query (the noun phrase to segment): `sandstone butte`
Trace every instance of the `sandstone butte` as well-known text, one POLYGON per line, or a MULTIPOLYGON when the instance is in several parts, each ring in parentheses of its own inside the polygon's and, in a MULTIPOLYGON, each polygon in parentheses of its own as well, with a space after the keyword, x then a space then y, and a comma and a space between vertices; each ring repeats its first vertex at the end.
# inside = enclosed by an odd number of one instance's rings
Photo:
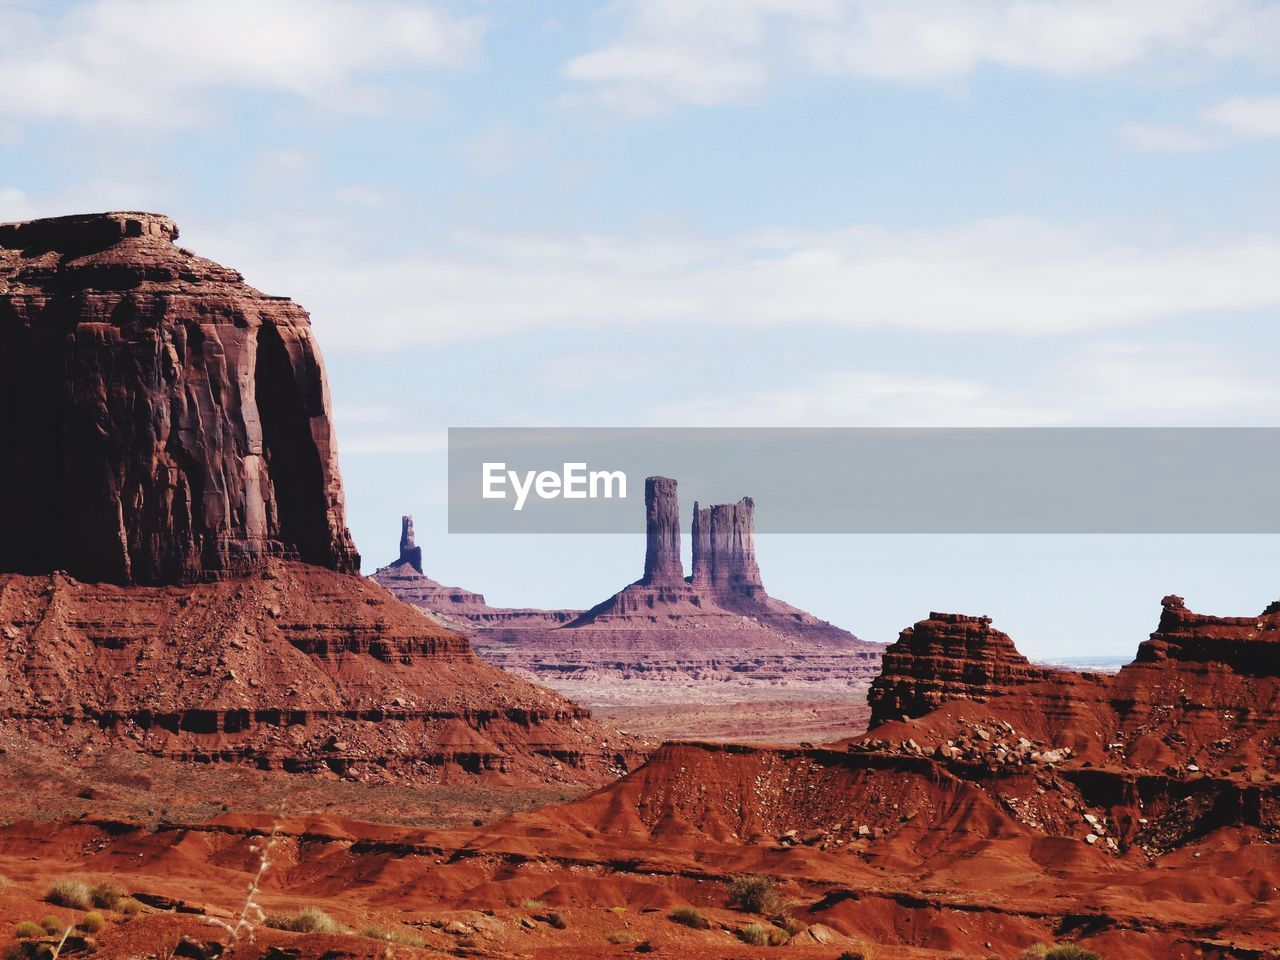
POLYGON ((168 757, 222 760, 364 778, 411 776, 433 781, 477 774, 507 780, 604 782, 626 768, 632 747, 566 699, 477 660, 467 642, 358 575, 359 558, 348 531, 324 368, 307 313, 287 298, 265 295, 245 284, 240 274, 180 248, 173 220, 150 213, 109 213, 0 225, 0 446, 9 458, 0 476, 0 715, 38 740, 107 740, 168 757))
POLYGON ((645 483, 646 554, 641 578, 589 610, 508 609, 489 606, 481 593, 443 585, 425 575, 409 517, 404 517, 399 558, 372 574, 377 583, 470 637, 480 657, 572 696, 624 727, 658 737, 714 736, 768 740, 830 739, 864 728, 866 687, 878 671, 883 645, 866 641, 766 593, 755 554, 755 505, 752 499, 692 508, 692 574, 685 578, 681 550, 681 522, 676 480, 650 476, 645 483))

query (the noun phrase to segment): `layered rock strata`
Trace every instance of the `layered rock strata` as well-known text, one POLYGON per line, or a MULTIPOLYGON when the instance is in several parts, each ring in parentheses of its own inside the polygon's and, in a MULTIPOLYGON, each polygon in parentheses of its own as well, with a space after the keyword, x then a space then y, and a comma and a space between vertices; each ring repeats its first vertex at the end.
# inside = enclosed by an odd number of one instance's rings
POLYGON ((245 284, 240 274, 174 245, 179 229, 169 218, 143 212, 55 218, 0 226, 0 446, 10 460, 0 476, 0 569, 33 574, 64 570, 83 580, 151 584, 184 583, 250 573, 273 557, 291 558, 341 571, 358 571, 359 558, 348 532, 324 369, 306 312, 286 298, 266 296, 245 284))
MULTIPOLYGON (((369 778, 396 775, 430 780, 482 773, 516 782, 609 780, 635 758, 630 746, 572 702, 477 660, 468 642, 356 574, 360 561, 347 530, 324 368, 305 311, 285 298, 267 296, 246 285, 238 273, 176 247, 177 226, 159 214, 115 213, 0 225, 0 443, 12 458, 0 475, 0 720, 31 738, 97 738, 179 758, 232 761, 369 778)), ((417 575, 422 558, 407 519, 402 532, 400 568, 417 575)))
POLYGON ((1046 679, 1051 671, 1033 665, 1019 652, 1008 635, 991 627, 991 617, 933 612, 925 619, 902 631, 897 641, 885 650, 881 674, 872 682, 868 697, 872 724, 907 717, 919 717, 948 701, 961 699, 982 702, 1013 687, 1046 679))

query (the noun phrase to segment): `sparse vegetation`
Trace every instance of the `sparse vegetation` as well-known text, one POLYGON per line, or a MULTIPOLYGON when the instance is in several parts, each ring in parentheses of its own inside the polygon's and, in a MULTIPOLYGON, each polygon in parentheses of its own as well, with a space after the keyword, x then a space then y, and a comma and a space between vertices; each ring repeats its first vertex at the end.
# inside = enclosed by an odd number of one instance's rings
POLYGON ((102 913, 96 911, 92 911, 85 914, 80 920, 78 924, 79 928, 88 933, 94 933, 98 932, 106 925, 106 921, 102 913))
POLYGON ((546 922, 555 929, 562 930, 568 928, 568 923, 560 913, 556 912, 551 912, 546 917, 546 922))
POLYGON ((786 917, 787 909, 775 879, 766 875, 755 874, 737 877, 731 883, 728 889, 728 904, 730 908, 745 912, 758 914, 772 920, 786 917))
POLYGON ((690 906, 683 906, 675 909, 668 917, 673 921, 692 929, 705 930, 710 928, 710 924, 697 908, 690 906))
POLYGON ((90 898, 93 906, 98 908, 115 910, 126 895, 125 891, 116 884, 110 881, 102 881, 90 888, 90 898))
POLYGON ((47 892, 45 897, 46 901, 55 905, 72 909, 83 910, 89 909, 93 904, 90 888, 84 882, 74 879, 64 878, 55 882, 47 892))
POLYGON ((342 931, 341 925, 324 911, 314 907, 305 907, 297 913, 290 915, 274 915, 267 918, 267 926, 279 929, 302 933, 338 933, 342 931))
POLYGON ((132 917, 141 913, 145 910, 145 906, 138 900, 132 897, 124 897, 115 904, 116 910, 127 917, 132 917))
POLYGON ((44 928, 35 922, 29 921, 22 921, 16 925, 14 932, 15 939, 28 939, 45 936, 45 932, 44 928))
POLYGON ((1021 954, 1019 960, 1106 960, 1103 956, 1093 951, 1075 944, 1061 944, 1055 945, 1041 944, 1029 948, 1021 954))
POLYGON ((860 944, 857 948, 845 951, 840 954, 837 960, 876 960, 877 955, 874 947, 869 944, 860 944))
POLYGON ((734 934, 744 943, 753 946, 765 946, 769 944, 769 934, 765 927, 758 923, 754 923, 739 929, 734 934))
POLYGON ((627 912, 627 907, 622 905, 614 906, 607 908, 610 912, 621 915, 627 912))
POLYGON ((617 945, 636 942, 637 937, 629 931, 624 929, 612 930, 607 936, 607 940, 611 943, 617 945))
POLYGON ((369 926, 359 929, 358 934, 363 937, 406 946, 421 947, 425 945, 425 939, 409 930, 369 926))
POLYGON ((534 910, 544 909, 547 906, 544 900, 530 898, 532 899, 525 899, 521 905, 523 909, 534 910))
POLYGON ((39 922, 43 930, 48 934, 56 934, 60 933, 70 925, 60 917, 50 914, 41 918, 39 922))

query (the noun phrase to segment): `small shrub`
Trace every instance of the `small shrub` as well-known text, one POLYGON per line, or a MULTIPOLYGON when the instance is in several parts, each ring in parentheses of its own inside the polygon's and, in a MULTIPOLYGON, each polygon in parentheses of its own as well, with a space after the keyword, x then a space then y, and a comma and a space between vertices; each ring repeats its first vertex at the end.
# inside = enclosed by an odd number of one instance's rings
POLYGON ((88 933, 94 933, 98 932, 106 925, 106 921, 102 913, 95 911, 91 911, 83 916, 80 920, 78 925, 80 929, 88 933))
POLYGON ((1055 945, 1039 944, 1029 948, 1021 954, 1019 960, 1106 960, 1100 954, 1075 944, 1061 944, 1055 945))
POLYGON ((614 945, 632 943, 636 941, 635 935, 626 930, 613 930, 607 936, 607 940, 614 945))
POLYGON ((425 940, 413 932, 401 929, 383 928, 370 926, 359 929, 358 935, 366 938, 413 947, 421 947, 425 945, 425 940))
POLYGON ((306 907, 292 915, 274 915, 267 918, 267 925, 274 928, 301 933, 321 933, 328 934, 342 932, 340 924, 323 911, 315 907, 306 907))
POLYGON ((757 874, 737 877, 731 883, 728 890, 728 904, 731 908, 746 912, 758 914, 770 918, 786 916, 786 905, 779 891, 777 881, 771 877, 757 874))
POLYGON ((789 937, 793 937, 802 932, 806 929, 806 924, 797 919, 785 915, 780 917, 775 917, 773 921, 776 926, 786 933, 789 937))
POLYGON ((46 894, 45 898, 47 902, 72 909, 83 910, 87 909, 93 905, 90 889, 86 884, 78 880, 64 878, 57 881, 52 885, 46 894))
POLYGON ((16 925, 14 933, 16 939, 29 939, 45 936, 45 929, 40 925, 31 921, 22 921, 16 925))
POLYGON ((697 908, 690 906, 682 906, 674 910, 670 915, 671 920, 692 929, 705 930, 710 928, 710 924, 697 908))
POLYGON ((627 912, 627 907, 619 905, 620 906, 614 906, 607 908, 610 912, 621 915, 627 912))
POLYGON ((876 953, 874 947, 868 944, 861 944, 855 949, 842 952, 836 960, 876 960, 876 953))
POLYGON ((521 905, 523 909, 534 910, 544 909, 547 906, 544 900, 530 898, 532 899, 525 899, 521 905))
POLYGON ((546 922, 555 929, 562 930, 568 928, 568 923, 559 912, 550 912, 546 918, 546 922))
POLYGON ((1045 956, 1045 960, 1105 960, 1101 955, 1091 950, 1072 944, 1061 944, 1049 948, 1045 956))
POLYGON ((769 933, 764 926, 758 923, 753 923, 734 932, 743 943, 753 946, 767 946, 770 941, 769 933))
POLYGON ((90 896, 93 906, 104 909, 117 909, 118 905, 126 896, 125 891, 115 883, 108 881, 102 881, 90 888, 90 896))
POLYGON ((115 909, 127 917, 132 917, 142 913, 146 907, 138 900, 132 897, 125 897, 116 902, 115 909))
POLYGON ((61 934, 70 924, 60 917, 51 914, 43 917, 39 920, 40 925, 45 932, 49 934, 61 934))

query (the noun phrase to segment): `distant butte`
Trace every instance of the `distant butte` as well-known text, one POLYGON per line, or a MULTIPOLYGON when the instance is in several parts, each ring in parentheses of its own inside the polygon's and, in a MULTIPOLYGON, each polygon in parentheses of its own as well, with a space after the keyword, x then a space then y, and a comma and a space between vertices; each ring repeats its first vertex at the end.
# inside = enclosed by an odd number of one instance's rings
POLYGON ((755 504, 749 497, 732 504, 693 506, 693 569, 686 579, 681 554, 681 528, 677 481, 651 476, 645 483, 646 549, 642 578, 586 611, 491 608, 478 593, 444 586, 420 573, 403 555, 372 577, 402 598, 470 636, 478 653, 490 662, 526 674, 652 736, 716 736, 812 739, 847 735, 866 724, 865 692, 885 650, 766 593, 755 554, 755 504))

